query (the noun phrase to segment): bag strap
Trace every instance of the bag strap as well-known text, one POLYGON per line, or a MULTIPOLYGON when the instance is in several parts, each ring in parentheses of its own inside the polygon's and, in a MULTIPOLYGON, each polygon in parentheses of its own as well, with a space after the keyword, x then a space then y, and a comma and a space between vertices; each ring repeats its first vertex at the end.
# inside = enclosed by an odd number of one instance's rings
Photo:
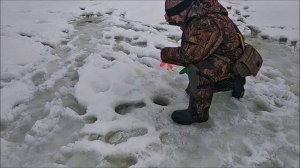
POLYGON ((230 20, 232 23, 234 27, 237 32, 237 34, 239 37, 243 51, 245 50, 245 44, 244 40, 245 40, 242 34, 235 23, 230 19, 230 20))
POLYGON ((240 40, 242 47, 243 52, 245 50, 245 46, 244 39, 242 35, 243 34, 237 33, 240 39, 240 40))

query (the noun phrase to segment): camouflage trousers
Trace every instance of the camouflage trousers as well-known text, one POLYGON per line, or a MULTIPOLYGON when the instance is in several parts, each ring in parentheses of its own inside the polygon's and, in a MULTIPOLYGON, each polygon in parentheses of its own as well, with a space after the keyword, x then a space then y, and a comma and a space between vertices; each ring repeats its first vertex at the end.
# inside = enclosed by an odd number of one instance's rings
MULTIPOLYGON (((195 65, 197 66, 199 70, 199 74, 200 84, 197 92, 193 92, 191 88, 190 83, 188 86, 186 90, 187 93, 190 97, 190 102, 195 102, 194 106, 196 107, 197 115, 196 117, 200 119, 204 117, 206 115, 208 115, 209 109, 211 105, 213 94, 219 92, 232 90, 234 81, 233 80, 230 76, 230 68, 228 63, 224 61, 217 57, 212 56, 208 58, 204 61, 197 64, 195 65)), ((192 103, 190 103, 189 108, 191 108, 192 103)))

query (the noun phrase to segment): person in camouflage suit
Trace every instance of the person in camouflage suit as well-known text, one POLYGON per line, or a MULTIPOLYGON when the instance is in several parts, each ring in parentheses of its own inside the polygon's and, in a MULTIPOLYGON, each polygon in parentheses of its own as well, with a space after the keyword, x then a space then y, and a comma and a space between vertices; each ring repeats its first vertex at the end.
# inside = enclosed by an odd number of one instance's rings
MULTIPOLYGON (((196 70, 197 76, 197 88, 193 89, 191 86, 191 75, 188 73, 190 82, 186 90, 190 98, 188 109, 174 111, 171 116, 174 122, 179 124, 188 125, 196 122, 200 123, 209 120, 209 111, 214 93, 222 91, 226 91, 233 90, 235 85, 235 81, 238 76, 234 76, 232 73, 231 63, 240 58, 243 52, 242 44, 236 28, 234 24, 228 16, 228 13, 224 7, 216 0, 166 0, 165 5, 166 11, 165 18, 168 23, 172 25, 180 26, 181 30, 183 31, 181 45, 180 47, 166 47, 161 50, 161 58, 163 62, 169 63, 181 66, 188 67, 188 72, 191 71, 196 70)), ((242 87, 245 83, 245 77, 242 80, 242 87)))

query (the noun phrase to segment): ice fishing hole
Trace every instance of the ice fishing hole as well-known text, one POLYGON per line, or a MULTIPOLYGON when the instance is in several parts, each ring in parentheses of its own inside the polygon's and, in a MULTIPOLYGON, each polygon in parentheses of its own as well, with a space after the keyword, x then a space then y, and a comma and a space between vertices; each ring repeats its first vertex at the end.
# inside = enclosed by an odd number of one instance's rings
POLYGON ((107 161, 109 165, 106 166, 110 167, 129 167, 136 164, 137 163, 137 159, 136 157, 132 155, 118 154, 116 155, 112 155, 104 157, 105 160, 107 161))
POLYGON ((130 112, 135 109, 140 108, 142 108, 146 106, 147 105, 143 102, 140 102, 136 103, 124 103, 117 106, 115 108, 116 113, 123 115, 124 115, 130 112))
POLYGON ((168 106, 170 103, 169 99, 165 97, 161 96, 157 96, 152 99, 155 104, 162 106, 168 106))
POLYGON ((296 47, 297 45, 297 41, 291 41, 291 46, 296 47))
POLYGON ((279 43, 287 43, 288 38, 286 37, 280 37, 279 39, 279 43))

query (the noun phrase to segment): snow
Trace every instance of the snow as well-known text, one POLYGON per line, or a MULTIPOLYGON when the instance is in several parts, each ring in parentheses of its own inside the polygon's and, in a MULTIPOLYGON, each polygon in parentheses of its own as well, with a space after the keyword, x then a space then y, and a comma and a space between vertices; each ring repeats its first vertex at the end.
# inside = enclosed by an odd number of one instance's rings
POLYGON ((246 9, 246 12, 241 13, 245 15, 249 14, 250 15, 247 21, 248 24, 254 26, 261 28, 262 34, 272 37, 276 38, 285 37, 291 40, 295 41, 299 40, 299 1, 289 2, 291 1, 275 1, 271 3, 266 1, 248 1, 244 3, 244 7, 249 7, 249 9, 246 9), (268 10, 266 10, 266 6, 268 6, 268 10), (254 9, 251 8, 254 7, 254 9))
POLYGON ((299 1, 220 1, 228 10, 230 16, 246 36, 247 42, 253 44, 263 56, 264 62, 262 69, 257 76, 247 78, 245 97, 240 100, 233 99, 228 92, 215 94, 210 111, 210 120, 206 123, 187 126, 177 125, 171 121, 170 116, 173 110, 187 108, 188 98, 184 91, 188 81, 186 76, 177 74, 183 67, 175 66, 173 72, 160 68, 160 49, 166 46, 179 46, 181 33, 180 28, 164 24, 164 1, 1 1, 1 167, 105 167, 109 166, 122 167, 244 167, 299 167, 299 1))

